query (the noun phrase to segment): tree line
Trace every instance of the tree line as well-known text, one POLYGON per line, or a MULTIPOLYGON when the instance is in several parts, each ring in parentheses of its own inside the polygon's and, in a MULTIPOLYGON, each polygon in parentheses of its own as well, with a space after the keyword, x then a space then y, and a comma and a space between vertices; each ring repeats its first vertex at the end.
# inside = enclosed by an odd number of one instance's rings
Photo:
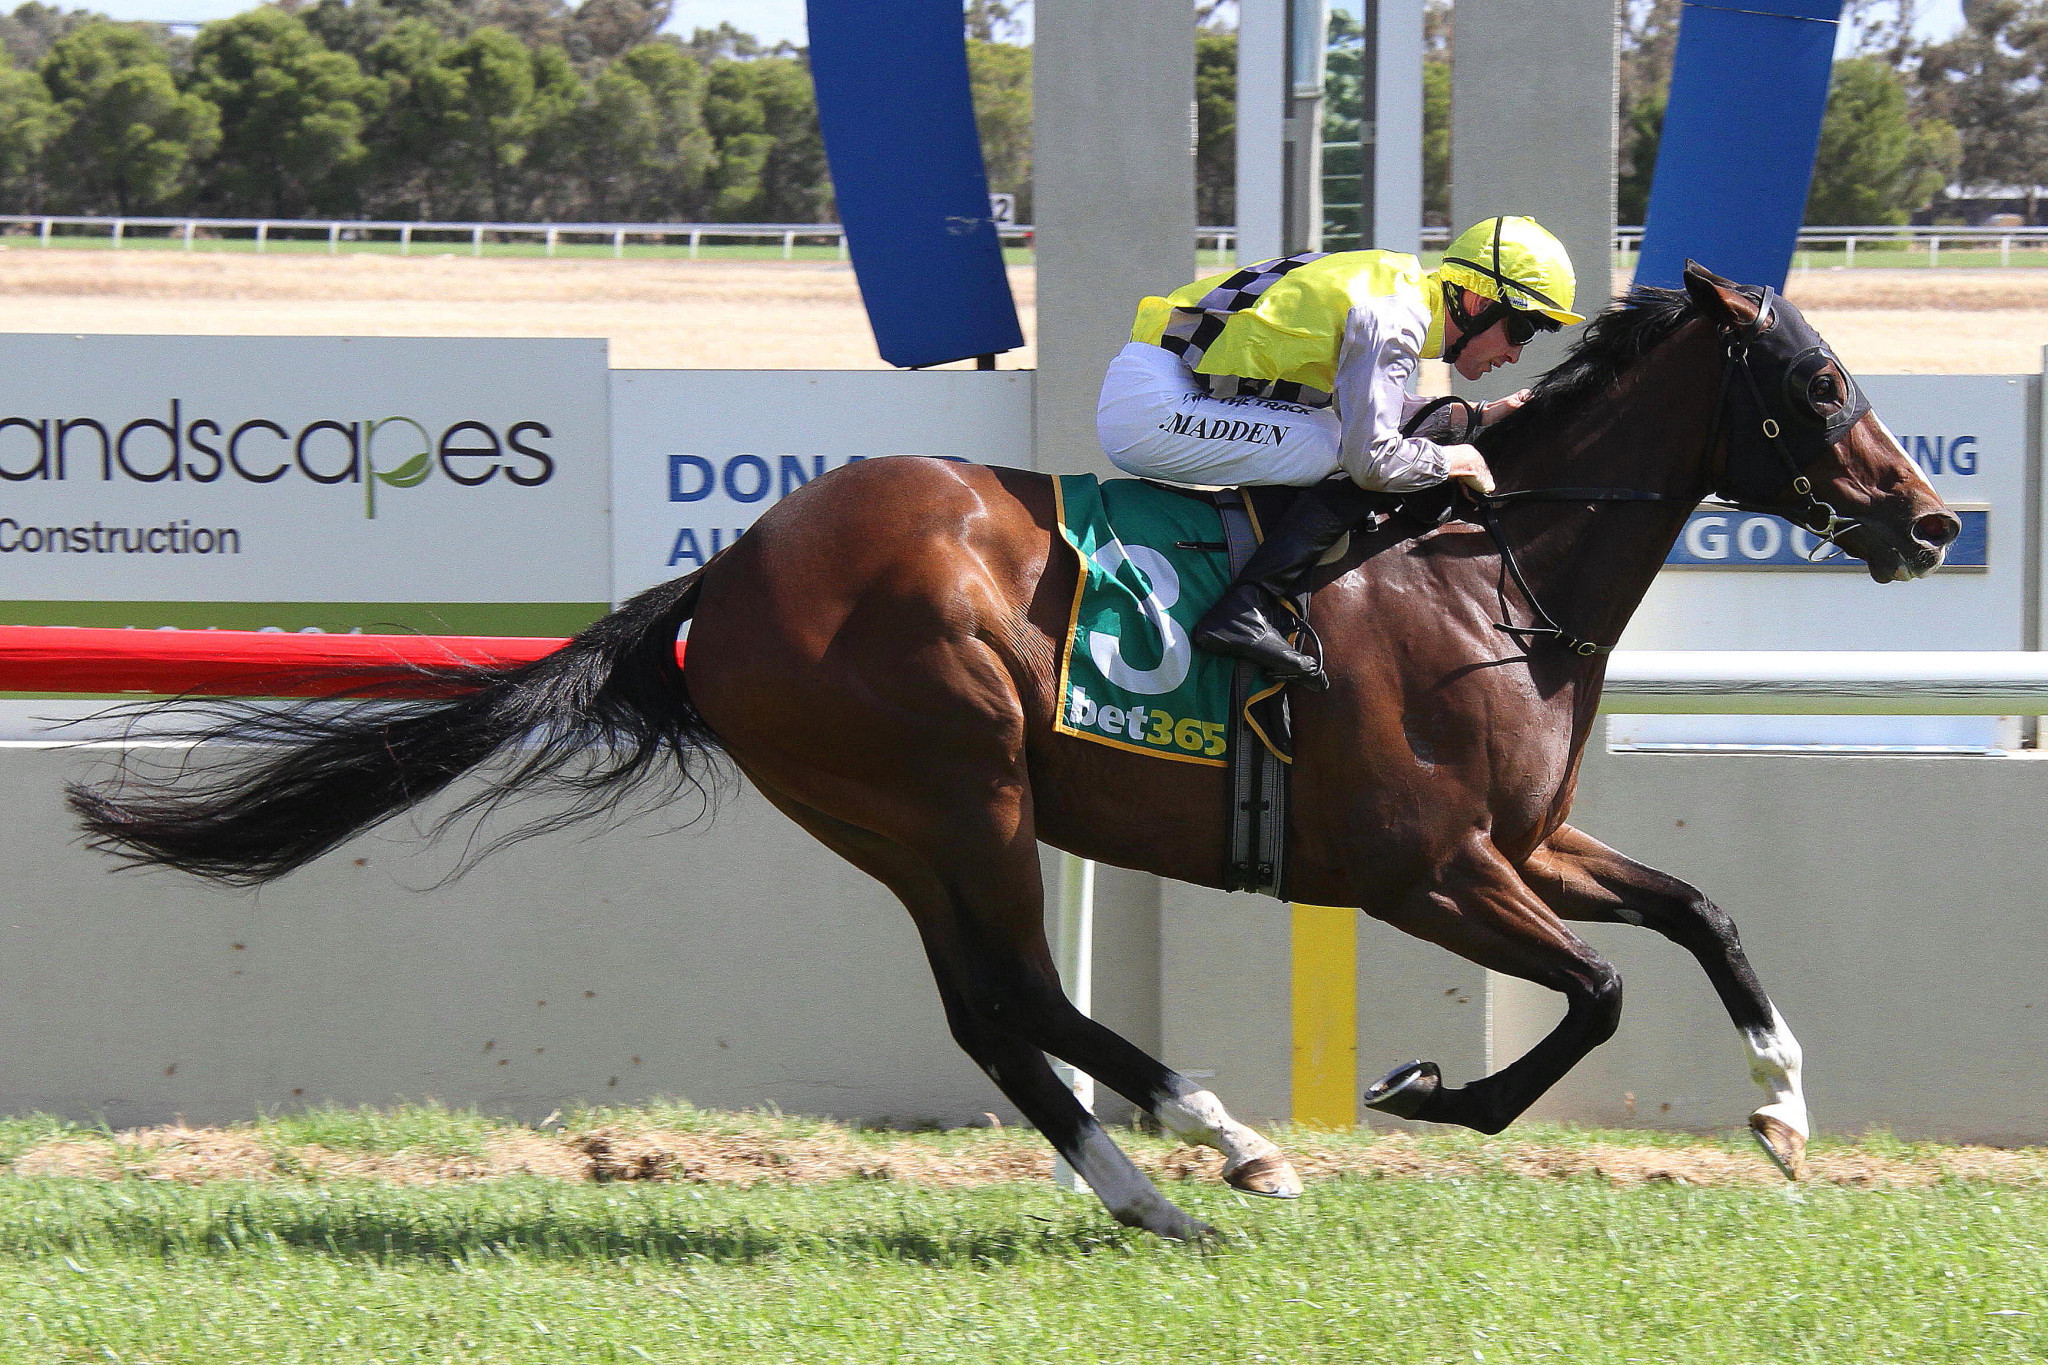
POLYGON ((382 0, 284 0, 200 27, 195 37, 30 1, 0 19, 0 205, 10 212, 527 221, 821 221, 830 218, 831 194, 807 68, 798 50, 766 47, 727 24, 685 40, 660 33, 672 0, 382 0))
MULTIPOLYGON (((1942 211, 1945 187, 1959 174, 1964 181, 2005 178, 1972 173, 1973 151, 1998 135, 1992 124, 1964 107, 1991 72, 1957 79, 1946 53, 1968 36, 1937 44, 1914 36, 1915 0, 1848 0, 1843 9, 1851 54, 1835 61, 1805 221, 1816 224, 1901 224, 1921 210, 1954 221, 1956 214, 1942 211)), ((1618 205, 1623 223, 1644 222, 1679 29, 1681 0, 1629 0, 1624 10, 1620 71, 1618 205)), ((2039 166, 2014 163, 2003 169, 2015 176, 2038 177, 2039 166)), ((1968 25, 1979 22, 1984 5, 1964 0, 1968 25)))
MULTIPOLYGON (((195 36, 29 1, 0 20, 0 211, 504 221, 830 221, 835 210, 804 51, 765 44, 728 24, 683 38, 662 31, 674 0, 280 0, 199 28, 195 36)), ((1938 44, 1914 36, 1912 0, 1848 0, 1854 53, 1836 64, 1807 221, 1897 223, 1939 201, 1951 180, 2032 187, 2048 157, 2048 0, 1966 0, 1963 32, 1938 44)), ((1031 48, 1021 43, 1020 0, 962 0, 975 108, 992 190, 1016 195, 1019 220, 1031 221, 1031 48)), ((1642 222, 1669 85, 1681 0, 1626 0, 1622 30, 1618 185, 1621 222, 1642 222)), ((1203 0, 1196 38, 1196 191, 1199 222, 1234 223, 1236 35, 1219 0, 1203 0)), ((1448 221, 1454 9, 1451 0, 1428 0, 1425 33, 1424 185, 1426 218, 1448 221)), ((1356 36, 1342 12, 1334 16, 1326 138, 1355 140, 1356 36)))

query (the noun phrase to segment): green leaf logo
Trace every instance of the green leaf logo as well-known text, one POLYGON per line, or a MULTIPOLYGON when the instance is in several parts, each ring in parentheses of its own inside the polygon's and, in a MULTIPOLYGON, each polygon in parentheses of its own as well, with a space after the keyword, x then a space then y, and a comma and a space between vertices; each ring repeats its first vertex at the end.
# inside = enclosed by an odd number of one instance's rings
POLYGON ((364 480, 366 518, 374 519, 376 515, 375 489, 380 482, 394 488, 411 488, 428 479, 433 467, 432 438, 420 423, 408 417, 389 417, 368 422, 365 439, 365 466, 369 477, 364 480), (393 425, 409 427, 421 441, 423 448, 390 470, 380 470, 376 462, 376 441, 380 429, 393 425))
POLYGON ((419 453, 391 471, 373 471, 375 477, 394 487, 409 488, 417 485, 426 479, 431 469, 431 461, 425 453, 419 453))

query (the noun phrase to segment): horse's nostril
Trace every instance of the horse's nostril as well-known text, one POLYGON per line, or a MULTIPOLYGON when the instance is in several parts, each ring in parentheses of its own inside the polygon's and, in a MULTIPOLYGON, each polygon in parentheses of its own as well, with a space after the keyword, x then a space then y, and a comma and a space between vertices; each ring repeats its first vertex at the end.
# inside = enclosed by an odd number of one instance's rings
POLYGON ((1913 522, 1913 533, 1916 540, 1934 549, 1943 549, 1956 539, 1961 529, 1959 519, 1951 513, 1945 511, 1924 515, 1913 522))

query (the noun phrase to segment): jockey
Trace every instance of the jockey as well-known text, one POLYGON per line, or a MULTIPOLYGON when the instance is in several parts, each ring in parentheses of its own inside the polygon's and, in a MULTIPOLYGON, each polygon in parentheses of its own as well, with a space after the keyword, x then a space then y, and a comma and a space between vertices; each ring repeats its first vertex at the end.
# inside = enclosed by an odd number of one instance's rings
MULTIPOLYGON (((1257 662, 1274 679, 1327 688, 1320 661, 1295 650, 1272 610, 1327 551, 1372 508, 1368 493, 1413 492, 1457 478, 1479 492, 1491 492, 1493 479, 1476 447, 1402 436, 1400 426, 1426 401, 1406 392, 1421 359, 1441 357, 1469 381, 1516 360, 1533 335, 1585 320, 1572 310, 1576 275, 1562 243, 1528 217, 1496 217, 1471 228, 1454 240, 1437 270, 1424 272, 1414 256, 1379 250, 1299 254, 1204 279, 1140 303, 1131 339, 1108 368, 1098 404, 1098 433, 1112 464, 1137 476, 1204 485, 1282 484, 1307 487, 1191 635, 1197 646, 1257 662)), ((1481 423, 1498 420, 1523 402, 1528 391, 1480 407, 1481 423)))

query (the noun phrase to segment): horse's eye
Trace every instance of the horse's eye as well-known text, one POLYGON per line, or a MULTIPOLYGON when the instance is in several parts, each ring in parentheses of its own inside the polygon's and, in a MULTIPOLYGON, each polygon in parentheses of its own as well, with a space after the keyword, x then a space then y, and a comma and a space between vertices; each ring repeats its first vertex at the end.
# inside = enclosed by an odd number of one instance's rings
POLYGON ((1811 398, 1818 403, 1831 403, 1839 401, 1841 395, 1839 386, 1831 375, 1821 374, 1814 379, 1809 390, 1811 398))

